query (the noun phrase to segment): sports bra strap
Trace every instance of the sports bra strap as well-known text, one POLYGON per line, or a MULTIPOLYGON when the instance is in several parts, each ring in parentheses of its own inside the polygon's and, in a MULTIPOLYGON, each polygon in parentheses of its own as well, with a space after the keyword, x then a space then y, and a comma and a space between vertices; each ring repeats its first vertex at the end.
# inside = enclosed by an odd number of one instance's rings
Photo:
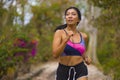
POLYGON ((65 31, 66 35, 68 35, 67 31, 64 29, 63 30, 65 31))
POLYGON ((78 30, 78 33, 80 34, 81 42, 82 40, 82 35, 78 30))
MULTIPOLYGON (((80 34, 81 42, 82 40, 82 36, 80 32, 78 31, 76 31, 80 34)), ((63 30, 65 31, 66 35, 68 35, 67 31, 64 29, 63 30)))

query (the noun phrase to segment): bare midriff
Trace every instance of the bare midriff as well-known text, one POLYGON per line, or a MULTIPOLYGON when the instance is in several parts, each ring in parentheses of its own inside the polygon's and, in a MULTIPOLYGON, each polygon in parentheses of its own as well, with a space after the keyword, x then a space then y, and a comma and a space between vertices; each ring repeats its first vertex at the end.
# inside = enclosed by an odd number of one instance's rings
POLYGON ((83 57, 81 56, 63 56, 59 58, 59 62, 64 65, 69 66, 73 66, 78 64, 82 62, 83 62, 83 57))

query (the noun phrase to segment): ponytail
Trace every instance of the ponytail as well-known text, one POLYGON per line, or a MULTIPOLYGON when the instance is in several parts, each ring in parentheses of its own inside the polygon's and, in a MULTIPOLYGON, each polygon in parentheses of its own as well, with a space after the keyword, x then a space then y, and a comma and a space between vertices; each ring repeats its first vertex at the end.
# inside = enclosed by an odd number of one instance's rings
POLYGON ((67 24, 65 24, 58 26, 54 31, 55 33, 58 29, 59 30, 63 29, 67 27, 67 24))

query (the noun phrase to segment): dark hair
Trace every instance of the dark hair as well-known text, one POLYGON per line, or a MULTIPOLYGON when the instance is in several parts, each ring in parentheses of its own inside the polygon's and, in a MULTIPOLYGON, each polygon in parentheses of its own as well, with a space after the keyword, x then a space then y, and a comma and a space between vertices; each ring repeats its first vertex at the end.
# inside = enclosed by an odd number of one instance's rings
MULTIPOLYGON (((78 8, 74 7, 70 7, 65 10, 65 14, 63 15, 67 15, 66 14, 69 9, 72 9, 76 10, 76 11, 78 15, 79 20, 81 20, 81 13, 78 8)), ((60 29, 63 29, 67 27, 67 24, 64 24, 59 26, 53 31, 56 31, 60 29)))
POLYGON ((74 7, 70 7, 65 10, 65 15, 66 15, 68 10, 71 9, 73 9, 77 12, 79 20, 81 20, 81 13, 78 8, 74 7))

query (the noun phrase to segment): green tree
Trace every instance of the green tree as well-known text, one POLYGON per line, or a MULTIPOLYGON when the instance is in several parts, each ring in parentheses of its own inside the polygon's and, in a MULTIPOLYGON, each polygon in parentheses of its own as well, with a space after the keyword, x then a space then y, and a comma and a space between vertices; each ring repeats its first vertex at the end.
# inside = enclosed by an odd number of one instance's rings
POLYGON ((63 24, 64 10, 68 7, 75 4, 73 1, 67 0, 55 1, 57 0, 52 0, 48 1, 44 1, 38 4, 34 6, 32 6, 32 10, 33 16, 31 20, 29 25, 31 25, 31 26, 36 28, 36 30, 40 37, 40 42, 39 40, 40 46, 38 47, 39 49, 38 48, 39 51, 38 52, 40 53, 38 57, 43 61, 47 61, 51 59, 51 48, 52 38, 55 27, 57 27, 59 25, 63 24))
MULTIPOLYGON (((11 1, 5 0, 1 0, 0 3, 0 28, 1 26, 0 33, 0 78, 7 74, 8 71, 9 73, 8 69, 11 67, 14 68, 16 67, 15 64, 17 61, 14 56, 14 52, 16 51, 15 47, 13 46, 15 38, 16 38, 15 36, 16 34, 28 34, 28 32, 26 32, 22 33, 24 32, 21 30, 25 29, 21 27, 22 26, 17 23, 14 23, 15 18, 20 16, 17 11, 17 3, 14 5, 13 6, 14 0, 9 0, 11 1)), ((21 51, 24 49, 19 50, 21 51)))
POLYGON ((114 76, 114 80, 118 80, 120 77, 120 61, 119 63, 120 57, 119 59, 120 53, 119 55, 120 49, 120 35, 119 37, 120 33, 120 15, 119 17, 120 11, 120 7, 119 2, 120 4, 119 0, 90 0, 88 1, 90 5, 93 5, 98 7, 101 8, 101 15, 95 20, 94 25, 95 26, 98 28, 98 45, 97 49, 98 57, 100 61, 100 62, 102 65, 105 72, 105 73, 109 74, 110 72, 113 78, 114 76))
POLYGON ((0 77, 6 74, 8 68, 12 66, 16 67, 15 66, 14 64, 16 61, 16 59, 11 62, 5 62, 7 57, 13 57, 14 53, 16 50, 13 45, 15 38, 20 37, 18 36, 22 34, 27 36, 25 38, 29 39, 27 38, 29 37, 37 39, 38 43, 38 49, 37 53, 40 53, 34 58, 41 61, 47 61, 52 57, 51 54, 51 45, 52 41, 53 31, 55 28, 57 26, 63 23, 63 18, 64 10, 68 7, 72 5, 74 5, 74 1, 70 0, 60 0, 62 1, 50 0, 51 1, 47 0, 44 1, 40 0, 35 0, 37 3, 33 6, 29 0, 0 0, 0 28, 1 26, 0 33, 0 66, 1 64, 0 69, 1 70, 0 73, 0 77), (25 24, 25 19, 27 11, 27 9, 29 14, 33 15, 32 18, 28 24, 25 24), (3 66, 5 68, 3 71, 3 66), (6 8, 3 6, 7 6, 6 8), (16 1, 15 3, 13 2, 16 1))

